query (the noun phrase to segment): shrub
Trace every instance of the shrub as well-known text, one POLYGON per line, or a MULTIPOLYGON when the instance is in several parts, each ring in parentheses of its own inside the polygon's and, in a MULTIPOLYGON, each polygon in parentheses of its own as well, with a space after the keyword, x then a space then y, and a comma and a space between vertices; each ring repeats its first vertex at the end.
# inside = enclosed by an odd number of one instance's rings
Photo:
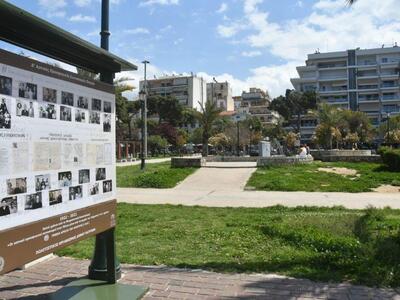
POLYGON ((380 154, 384 163, 390 170, 395 171, 400 171, 400 149, 391 149, 386 147, 382 147, 379 151, 380 154))

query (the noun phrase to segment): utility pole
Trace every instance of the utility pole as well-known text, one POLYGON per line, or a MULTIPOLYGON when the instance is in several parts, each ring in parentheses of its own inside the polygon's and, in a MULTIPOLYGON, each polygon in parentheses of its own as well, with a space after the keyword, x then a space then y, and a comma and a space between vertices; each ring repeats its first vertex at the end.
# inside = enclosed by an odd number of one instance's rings
POLYGON ((143 89, 140 93, 139 97, 142 102, 142 123, 143 121, 142 128, 142 142, 141 161, 141 170, 145 170, 145 161, 147 157, 147 97, 148 93, 147 88, 147 66, 150 62, 146 60, 145 59, 142 63, 144 64, 144 80, 143 89))

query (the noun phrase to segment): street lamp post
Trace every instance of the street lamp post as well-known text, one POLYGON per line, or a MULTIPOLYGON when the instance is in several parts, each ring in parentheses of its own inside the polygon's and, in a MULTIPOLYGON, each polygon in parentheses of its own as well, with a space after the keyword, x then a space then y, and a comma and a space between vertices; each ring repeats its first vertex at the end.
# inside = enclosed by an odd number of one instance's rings
POLYGON ((145 170, 145 161, 147 157, 147 66, 150 62, 146 60, 145 59, 142 63, 144 64, 144 82, 142 91, 139 94, 139 100, 141 101, 142 113, 142 140, 141 159, 141 170, 145 170))
POLYGON ((239 158, 240 154, 240 140, 239 142, 240 134, 240 130, 239 128, 240 122, 238 119, 237 124, 237 155, 239 158))
POLYGON ((252 142, 252 125, 250 125, 249 128, 249 152, 248 150, 249 154, 250 155, 252 143, 251 140, 252 142))
POLYGON ((386 136, 389 136, 390 128, 390 112, 387 112, 387 119, 386 117, 387 125, 387 131, 386 136))

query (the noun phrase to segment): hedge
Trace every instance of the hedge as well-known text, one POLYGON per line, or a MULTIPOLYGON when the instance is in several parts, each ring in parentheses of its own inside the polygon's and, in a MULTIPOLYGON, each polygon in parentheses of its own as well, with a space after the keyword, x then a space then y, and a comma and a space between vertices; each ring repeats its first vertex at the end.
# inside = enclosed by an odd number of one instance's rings
POLYGON ((393 171, 400 171, 400 149, 392 149, 388 147, 383 147, 379 149, 379 152, 382 158, 383 163, 388 166, 389 169, 393 171))

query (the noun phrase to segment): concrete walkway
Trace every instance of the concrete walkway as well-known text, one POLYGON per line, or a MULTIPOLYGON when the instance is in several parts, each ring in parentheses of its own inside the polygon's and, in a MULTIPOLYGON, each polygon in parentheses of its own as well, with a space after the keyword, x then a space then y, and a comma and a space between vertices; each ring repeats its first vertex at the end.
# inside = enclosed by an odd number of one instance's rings
POLYGON ((118 201, 122 202, 146 204, 164 204, 185 205, 192 206, 197 205, 213 207, 266 207, 276 205, 282 205, 291 207, 300 206, 343 206, 350 209, 363 209, 370 205, 381 208, 388 206, 393 208, 400 209, 400 193, 358 193, 284 192, 244 191, 244 187, 247 181, 256 168, 220 168, 225 164, 232 164, 230 163, 213 163, 218 165, 217 167, 201 168, 176 187, 172 189, 151 189, 129 188, 118 188, 117 193, 118 201))
MULTIPOLYGON (((122 265, 123 276, 119 282, 125 284, 145 286, 150 289, 143 299, 147 300, 154 299, 250 299, 278 299, 282 300, 303 299, 344 299, 348 300, 355 299, 400 299, 399 290, 370 288, 361 286, 355 286, 348 284, 338 284, 314 282, 309 280, 297 279, 271 274, 225 274, 195 270, 150 266, 122 265)), ((23 271, 14 271, 0 277, 0 299, 27 299, 40 300, 49 299, 51 294, 71 282, 87 275, 89 260, 76 260, 69 258, 60 258, 56 257, 31 267, 23 271)))

